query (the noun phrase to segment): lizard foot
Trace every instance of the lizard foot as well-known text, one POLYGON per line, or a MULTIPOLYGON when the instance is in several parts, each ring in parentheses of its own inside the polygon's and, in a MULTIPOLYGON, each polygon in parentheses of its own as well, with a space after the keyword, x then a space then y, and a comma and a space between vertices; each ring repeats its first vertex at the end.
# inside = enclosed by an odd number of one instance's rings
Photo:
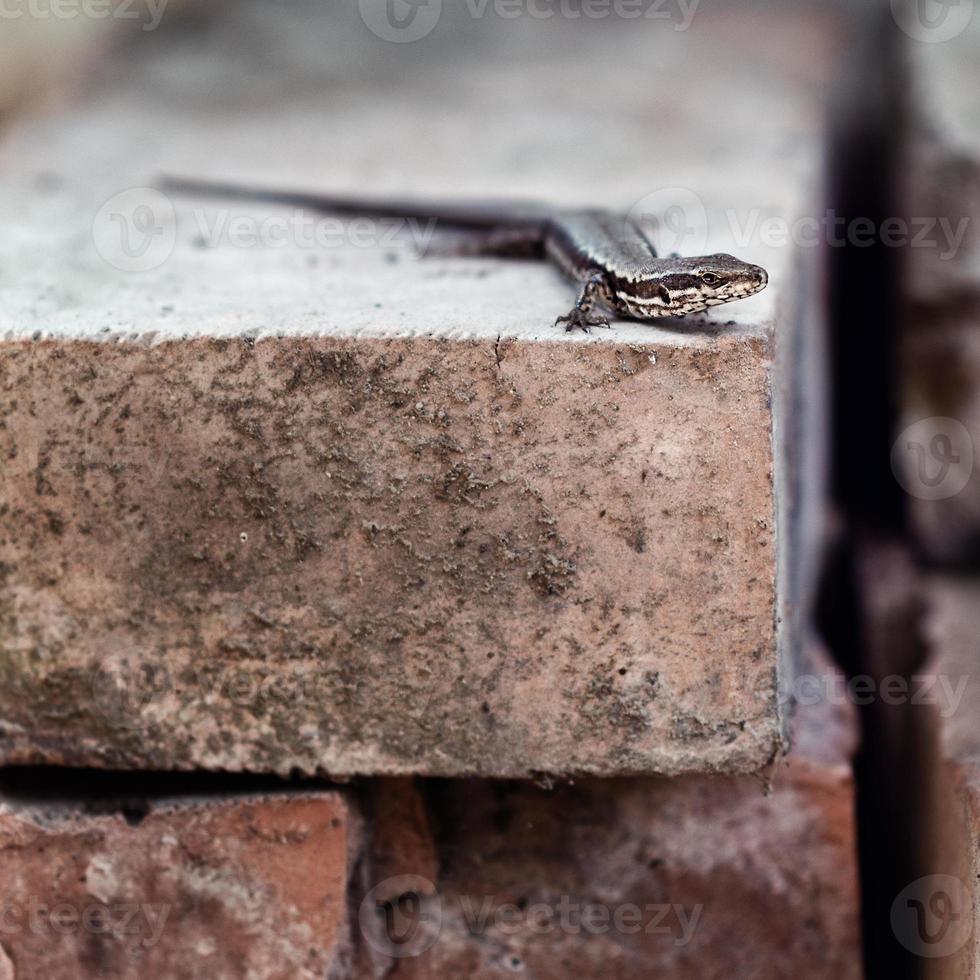
POLYGON ((558 317, 555 322, 556 326, 561 323, 566 323, 565 331, 569 332, 578 327, 588 334, 593 326, 609 328, 610 324, 608 318, 594 311, 583 309, 579 307, 575 307, 566 315, 558 317))

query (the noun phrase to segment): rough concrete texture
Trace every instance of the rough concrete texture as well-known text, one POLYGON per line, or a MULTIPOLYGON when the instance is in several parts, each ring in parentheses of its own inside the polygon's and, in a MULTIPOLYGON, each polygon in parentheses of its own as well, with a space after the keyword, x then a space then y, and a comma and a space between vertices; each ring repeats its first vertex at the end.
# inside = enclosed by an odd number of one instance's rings
MULTIPOLYGON (((423 850, 417 875, 401 881, 419 890, 393 903, 376 875, 359 918, 373 956, 373 971, 361 975, 392 978, 469 977, 503 980, 515 976, 615 980, 667 976, 681 980, 771 979, 800 977, 848 980, 862 976, 851 754, 855 743, 854 712, 824 704, 801 709, 796 718, 797 747, 775 773, 771 794, 757 777, 700 777, 576 781, 551 790, 518 783, 433 782, 424 787, 439 848, 440 872, 434 888, 424 890, 427 864, 423 850)), ((818 677, 830 668, 811 664, 818 677)))
MULTIPOLYGON (((418 46, 382 43, 349 11, 243 4, 206 34, 163 30, 106 66, 107 83, 75 111, 22 129, 6 142, 0 200, 10 217, 0 254, 10 285, 0 318, 0 455, 4 468, 0 524, 2 671, 0 756, 101 766, 442 774, 617 773, 758 770, 780 749, 786 725, 777 691, 791 680, 808 579, 798 541, 811 514, 798 489, 817 441, 791 404, 805 386, 799 332, 819 327, 802 298, 819 253, 769 245, 757 233, 760 216, 794 218, 815 205, 825 118, 812 94, 833 71, 841 38, 824 14, 716 9, 689 31, 526 21, 445 12, 447 31, 418 46), (320 247, 215 233, 229 209, 187 201, 164 202, 160 263, 138 273, 105 237, 128 212, 115 195, 164 171, 373 193, 523 196, 627 208, 645 198, 657 214, 680 201, 696 238, 676 243, 685 251, 731 250, 770 269, 771 288, 752 299, 688 321, 567 336, 550 325, 573 295, 552 269, 531 263, 437 258, 416 262, 380 241, 320 247), (290 53, 275 90, 247 53, 267 46, 290 53), (720 65, 717 77, 685 70, 693 57, 720 65), (581 87, 582 61, 610 66, 581 87)), ((230 217, 276 216, 276 210, 240 207, 230 217)))
POLYGON ((922 928, 908 932, 908 939, 922 956, 928 980, 965 980, 980 975, 980 685, 977 681, 977 638, 980 634, 980 580, 956 579, 938 576, 929 583, 930 610, 926 628, 930 655, 922 673, 947 682, 934 701, 917 708, 915 717, 920 755, 919 769, 925 774, 917 847, 920 877, 910 897, 924 907, 922 928))
POLYGON ((911 43, 912 123, 901 172, 904 177, 904 207, 917 223, 918 238, 904 263, 906 312, 901 365, 904 387, 900 438, 915 444, 906 460, 911 523, 921 548, 930 558, 944 563, 977 564, 980 558, 980 262, 980 66, 975 55, 980 41, 980 20, 974 16, 962 33, 941 43, 911 43), (906 427, 919 422, 910 439, 905 437, 906 427), (949 442, 932 443, 936 436, 949 442))
POLYGON ((772 530, 766 353, 762 344, 720 342, 710 350, 658 350, 606 343, 601 346, 321 340, 281 347, 273 342, 201 341, 145 348, 94 345, 69 355, 60 344, 7 345, 0 362, 6 465, 2 555, 4 576, 3 720, 8 756, 139 767, 279 768, 498 773, 750 766, 773 751, 772 530))
POLYGON ((316 980, 348 970, 349 937, 346 916, 348 809, 339 794, 319 793, 306 795, 253 797, 187 804, 156 804, 136 827, 117 815, 91 816, 64 804, 30 806, 0 803, 0 865, 2 924, 0 931, 0 976, 5 980, 92 980, 109 976, 123 980, 174 980, 179 977, 207 977, 216 980, 316 980))

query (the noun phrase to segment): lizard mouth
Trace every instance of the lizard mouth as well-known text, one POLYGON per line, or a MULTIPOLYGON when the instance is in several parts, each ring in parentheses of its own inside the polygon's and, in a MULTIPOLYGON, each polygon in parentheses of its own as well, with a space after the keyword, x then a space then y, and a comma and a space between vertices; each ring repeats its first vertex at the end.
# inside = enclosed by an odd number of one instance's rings
POLYGON ((621 311, 632 318, 644 320, 678 316, 706 309, 708 305, 704 297, 698 296, 688 297, 680 293, 673 292, 662 284, 653 295, 646 297, 635 296, 621 293, 617 297, 621 311))

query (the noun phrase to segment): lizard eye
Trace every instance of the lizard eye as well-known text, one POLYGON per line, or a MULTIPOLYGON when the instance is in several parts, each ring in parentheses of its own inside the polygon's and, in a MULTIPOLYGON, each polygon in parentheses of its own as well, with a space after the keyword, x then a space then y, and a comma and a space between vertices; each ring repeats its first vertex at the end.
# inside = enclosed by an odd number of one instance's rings
POLYGON ((702 274, 701 278, 704 283, 709 286, 715 286, 721 283, 721 276, 711 272, 702 274))

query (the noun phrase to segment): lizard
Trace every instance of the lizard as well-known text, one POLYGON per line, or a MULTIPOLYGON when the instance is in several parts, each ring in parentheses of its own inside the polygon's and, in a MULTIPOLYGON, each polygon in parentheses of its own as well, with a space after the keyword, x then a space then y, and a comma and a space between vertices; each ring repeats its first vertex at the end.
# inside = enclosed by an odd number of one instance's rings
POLYGON ((752 295, 768 285, 766 270, 723 253, 691 257, 659 257, 644 228, 628 215, 601 209, 564 209, 517 202, 491 202, 468 204, 434 204, 334 197, 317 193, 258 189, 240 185, 164 176, 157 185, 165 192, 288 206, 341 215, 434 221, 465 233, 452 252, 458 255, 546 259, 579 287, 579 295, 571 311, 555 320, 556 325, 564 323, 567 331, 610 325, 604 310, 628 319, 643 321, 682 316, 752 295))

